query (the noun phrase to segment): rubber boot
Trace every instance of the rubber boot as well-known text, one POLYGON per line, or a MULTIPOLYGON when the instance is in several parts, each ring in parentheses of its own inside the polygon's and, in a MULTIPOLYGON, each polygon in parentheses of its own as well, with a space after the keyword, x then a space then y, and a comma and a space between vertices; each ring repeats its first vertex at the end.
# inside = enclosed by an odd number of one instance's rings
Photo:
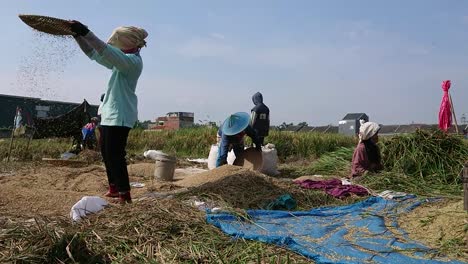
POLYGON ((126 192, 119 192, 119 202, 122 204, 128 203, 132 203, 131 194, 130 196, 130 191, 126 192))
POLYGON ((105 195, 106 197, 110 197, 115 198, 119 197, 119 192, 117 190, 116 186, 114 184, 110 184, 109 186, 109 190, 108 191, 105 195))

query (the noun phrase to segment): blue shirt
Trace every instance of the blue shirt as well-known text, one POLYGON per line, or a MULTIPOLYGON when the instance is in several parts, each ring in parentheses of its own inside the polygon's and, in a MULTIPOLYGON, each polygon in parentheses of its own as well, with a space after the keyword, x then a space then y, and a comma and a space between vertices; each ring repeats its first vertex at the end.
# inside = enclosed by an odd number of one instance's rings
POLYGON ((138 100, 135 92, 138 79, 142 71, 143 63, 139 53, 135 54, 126 54, 119 49, 108 44, 101 55, 95 51, 87 55, 93 60, 113 71, 112 72, 101 108, 101 125, 106 126, 123 126, 132 128, 138 119, 138 113, 137 106, 138 100))

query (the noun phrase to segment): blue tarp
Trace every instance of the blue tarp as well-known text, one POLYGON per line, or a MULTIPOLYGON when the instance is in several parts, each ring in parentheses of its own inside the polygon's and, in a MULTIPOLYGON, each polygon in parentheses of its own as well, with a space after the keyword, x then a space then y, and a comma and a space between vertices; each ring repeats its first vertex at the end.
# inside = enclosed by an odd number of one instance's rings
POLYGON ((426 263, 464 263, 435 257, 437 253, 416 241, 409 239, 406 233, 398 227, 397 216, 403 212, 407 212, 420 205, 421 201, 414 196, 407 196, 398 200, 388 200, 378 197, 372 197, 368 199, 351 205, 335 207, 326 207, 303 211, 294 212, 262 210, 247 210, 248 218, 236 216, 228 213, 207 213, 207 221, 216 226, 226 233, 235 237, 256 240, 277 245, 288 248, 313 260, 317 263, 426 263))

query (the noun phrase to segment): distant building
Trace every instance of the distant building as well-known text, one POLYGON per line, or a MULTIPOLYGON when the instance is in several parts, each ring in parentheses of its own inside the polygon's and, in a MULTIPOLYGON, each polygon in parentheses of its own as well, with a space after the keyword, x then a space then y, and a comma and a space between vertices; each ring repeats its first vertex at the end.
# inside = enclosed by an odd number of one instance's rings
POLYGON ((341 134, 352 136, 356 136, 359 132, 360 125, 360 121, 361 119, 367 122, 369 121, 369 117, 364 113, 348 113, 340 122, 339 120, 338 132, 341 134))
MULTIPOLYGON (((60 101, 42 100, 38 98, 17 96, 0 94, 0 128, 12 128, 13 125, 17 107, 22 109, 23 120, 24 124, 31 124, 33 118, 42 118, 59 116, 68 112, 74 108, 82 104, 82 102, 78 103, 64 102, 60 101)), ((96 116, 98 107, 97 105, 90 105, 89 113, 93 116, 96 116)))
POLYGON ((190 112, 171 112, 166 114, 166 116, 162 117, 158 117, 156 120, 156 124, 150 127, 150 129, 161 130, 176 130, 182 128, 186 128, 194 126, 194 113, 190 112))

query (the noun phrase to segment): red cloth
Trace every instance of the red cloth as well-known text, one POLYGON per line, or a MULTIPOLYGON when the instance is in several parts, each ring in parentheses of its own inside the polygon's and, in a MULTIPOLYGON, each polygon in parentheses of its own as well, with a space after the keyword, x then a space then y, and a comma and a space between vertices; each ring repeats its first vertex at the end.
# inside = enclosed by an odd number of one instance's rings
POLYGON ((337 179, 331 179, 327 180, 317 180, 319 181, 311 180, 295 181, 295 183, 299 184, 301 187, 309 189, 319 189, 323 190, 328 194, 333 196, 337 198, 343 198, 349 196, 353 194, 360 196, 364 196, 369 194, 367 190, 361 186, 355 185, 342 185, 341 180, 337 179))
POLYGON ((447 81, 443 81, 442 85, 443 95, 439 113, 439 127, 441 130, 446 132, 451 126, 452 124, 452 117, 451 108, 448 91, 450 88, 451 84, 450 80, 445 80, 447 81))

